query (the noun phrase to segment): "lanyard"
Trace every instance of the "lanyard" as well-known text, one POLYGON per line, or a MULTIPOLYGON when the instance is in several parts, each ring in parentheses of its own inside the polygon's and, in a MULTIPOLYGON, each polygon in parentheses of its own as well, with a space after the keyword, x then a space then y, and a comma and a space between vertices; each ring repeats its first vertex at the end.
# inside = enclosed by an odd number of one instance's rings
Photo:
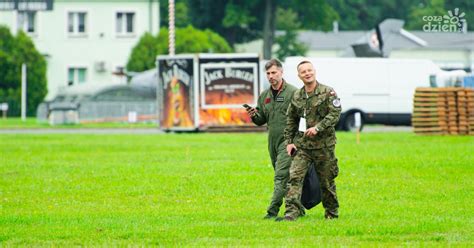
POLYGON ((303 119, 304 118, 306 118, 306 109, 308 105, 308 101, 309 97, 305 89, 306 101, 304 111, 303 119))

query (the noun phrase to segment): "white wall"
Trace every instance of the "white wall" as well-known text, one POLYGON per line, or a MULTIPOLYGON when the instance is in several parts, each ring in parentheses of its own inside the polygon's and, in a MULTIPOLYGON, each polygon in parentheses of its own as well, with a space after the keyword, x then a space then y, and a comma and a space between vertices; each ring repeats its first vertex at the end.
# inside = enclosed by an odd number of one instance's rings
MULTIPOLYGON (((47 55, 48 69, 47 73, 48 83, 48 92, 47 99, 52 99, 61 88, 68 87, 68 66, 78 66, 87 68, 86 84, 93 86, 98 84, 123 83, 123 79, 112 74, 116 66, 125 66, 132 48, 138 41, 141 35, 150 30, 155 35, 159 29, 159 5, 158 0, 153 0, 151 4, 148 0, 121 1, 105 0, 87 1, 82 0, 55 0, 52 11, 38 12, 36 17, 37 27, 37 33, 31 37, 41 54, 47 55), (67 31, 67 15, 69 11, 87 11, 87 36, 71 37, 67 31), (135 11, 134 35, 120 36, 116 34, 116 15, 117 11, 135 11), (97 72, 94 66, 99 61, 105 62, 105 72, 97 72), (152 26, 150 28, 150 13, 151 13, 152 26)), ((6 24, 12 31, 17 29, 17 13, 13 11, 0 11, 0 24, 6 24)))
POLYGON ((469 68, 474 65, 474 61, 471 55, 472 51, 468 50, 441 50, 419 49, 415 49, 411 50, 405 49, 407 50, 397 50, 393 51, 390 55, 391 58, 398 58, 429 59, 433 60, 437 65, 443 68, 469 68))

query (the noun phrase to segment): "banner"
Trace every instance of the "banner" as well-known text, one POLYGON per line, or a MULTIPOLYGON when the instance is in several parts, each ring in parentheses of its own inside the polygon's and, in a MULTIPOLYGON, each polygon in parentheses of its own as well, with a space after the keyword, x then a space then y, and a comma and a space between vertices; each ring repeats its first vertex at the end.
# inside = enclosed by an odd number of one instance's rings
POLYGON ((201 76, 200 80, 201 84, 201 105, 203 109, 214 108, 241 108, 243 103, 254 104, 257 100, 256 98, 258 93, 257 74, 257 65, 249 63, 241 63, 219 64, 210 63, 201 65, 201 76))
POLYGON ((252 123, 250 119, 242 106, 244 104, 256 105, 258 96, 258 63, 239 62, 221 63, 214 63, 205 63, 200 65, 200 124, 205 126, 216 125, 243 125, 252 123))
POLYGON ((166 56, 164 57, 158 57, 158 80, 159 84, 158 91, 158 95, 161 101, 160 122, 161 129, 193 129, 196 127, 195 120, 196 116, 195 112, 194 93, 195 88, 194 77, 194 57, 166 56))
POLYGON ((8 11, 12 10, 25 11, 51 11, 53 8, 53 0, 0 0, 0 11, 8 11))

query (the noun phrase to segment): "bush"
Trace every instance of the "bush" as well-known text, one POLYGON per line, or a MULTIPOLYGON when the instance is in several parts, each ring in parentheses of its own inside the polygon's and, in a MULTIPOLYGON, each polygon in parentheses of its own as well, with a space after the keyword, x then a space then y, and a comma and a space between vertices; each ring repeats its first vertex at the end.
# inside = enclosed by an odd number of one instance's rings
POLYGON ((8 116, 19 116, 21 113, 21 66, 24 62, 27 66, 27 116, 34 116, 36 113, 36 108, 43 100, 47 93, 46 62, 44 58, 36 49, 31 39, 24 32, 19 32, 16 37, 12 35, 7 27, 0 26, 0 102, 7 102, 9 106, 8 116))
MULTIPOLYGON (((175 38, 175 54, 186 53, 228 53, 233 51, 226 40, 219 35, 207 29, 203 31, 195 28, 190 25, 184 28, 180 28, 176 29, 175 38)), ((144 34, 140 39, 137 45, 133 49, 126 66, 128 71, 144 71, 155 67, 156 56, 162 54, 168 54, 168 35, 169 33, 167 28, 162 28, 158 36, 154 36, 148 33, 144 34)))

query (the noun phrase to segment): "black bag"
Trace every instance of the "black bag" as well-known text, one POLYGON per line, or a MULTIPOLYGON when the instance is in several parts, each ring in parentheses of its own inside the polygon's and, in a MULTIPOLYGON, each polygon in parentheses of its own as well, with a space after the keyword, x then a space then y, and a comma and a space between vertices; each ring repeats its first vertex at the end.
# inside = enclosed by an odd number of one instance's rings
POLYGON ((309 210, 310 209, 317 205, 321 202, 321 195, 320 182, 313 164, 310 164, 308 170, 304 179, 302 193, 301 198, 301 202, 304 207, 309 210))

